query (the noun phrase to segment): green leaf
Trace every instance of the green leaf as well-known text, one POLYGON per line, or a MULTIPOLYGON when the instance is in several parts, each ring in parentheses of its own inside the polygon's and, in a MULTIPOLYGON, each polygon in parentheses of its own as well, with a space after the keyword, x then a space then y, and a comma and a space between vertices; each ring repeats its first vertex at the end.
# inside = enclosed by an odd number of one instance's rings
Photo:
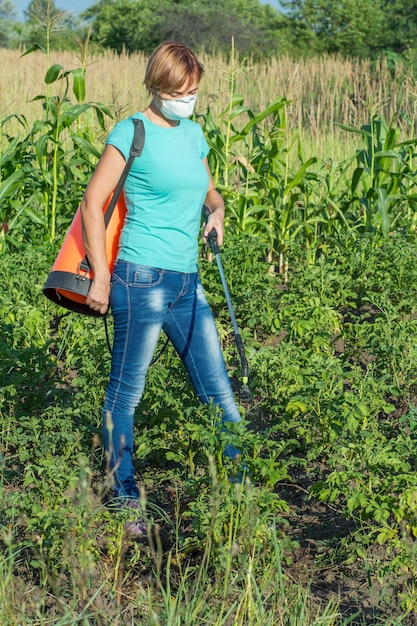
POLYGON ((231 144, 247 136, 251 129, 257 124, 261 123, 267 116, 277 113, 281 109, 285 107, 287 103, 287 99, 281 98, 274 102, 265 109, 252 118, 245 126, 242 130, 231 138, 231 144))
POLYGON ((358 129, 354 127, 336 122, 335 125, 348 132, 359 134, 365 137, 368 136, 368 137, 372 137, 372 136, 371 132, 369 132, 363 129, 358 129))
POLYGON ((108 116, 112 120, 113 116, 111 112, 107 106, 101 103, 92 103, 91 105, 94 110, 95 110, 97 119, 102 130, 105 130, 105 124, 104 115, 108 116))
POLYGON ((44 224, 44 221, 42 217, 32 209, 28 207, 24 207, 23 211, 24 215, 28 216, 31 221, 36 224, 40 225, 44 224))
POLYGON ((23 53, 21 54, 20 58, 21 58, 27 55, 36 51, 40 51, 46 54, 46 49, 42 46, 38 44, 34 44, 34 45, 23 53))
POLYGON ((43 170, 45 164, 44 161, 46 155, 48 151, 47 147, 48 145, 48 135, 41 135, 36 142, 35 147, 35 151, 38 163, 43 170))
POLYGON ((377 158, 385 157, 394 159, 398 160, 402 160, 401 154, 393 150, 383 150, 375 152, 374 157, 377 158))
POLYGON ((382 188, 375 189, 377 196, 377 207, 381 220, 381 229, 384 236, 386 238, 388 237, 390 228, 390 219, 388 209, 389 204, 386 190, 382 188))
POLYGON ((64 128, 67 128, 71 126, 75 120, 79 118, 84 112, 91 107, 87 104, 79 105, 75 105, 70 108, 61 115, 61 123, 64 128))
POLYGON ((306 171, 309 166, 317 162, 317 157, 312 157, 306 161, 297 171, 292 179, 284 190, 284 194, 287 195, 294 187, 298 185, 303 178, 306 171))
POLYGON ((56 81, 59 76, 59 75, 63 69, 63 66, 59 64, 54 64, 47 70, 44 81, 47 84, 51 84, 56 81))
POLYGON ((17 170, 2 182, 0 186, 0 200, 6 197, 10 197, 16 190, 20 186, 20 182, 25 174, 22 169, 17 170))
POLYGON ((82 68, 74 70, 71 71, 73 78, 73 91, 76 98, 79 103, 85 100, 86 91, 85 84, 85 70, 82 68))

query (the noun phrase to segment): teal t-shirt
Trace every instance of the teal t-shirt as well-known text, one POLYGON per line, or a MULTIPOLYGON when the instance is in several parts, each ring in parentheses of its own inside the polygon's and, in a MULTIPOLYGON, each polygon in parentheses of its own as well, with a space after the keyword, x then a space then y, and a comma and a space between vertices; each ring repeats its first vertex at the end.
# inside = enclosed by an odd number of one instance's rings
MULTIPOLYGON (((118 259, 154 267, 189 273, 197 270, 198 242, 201 219, 201 212, 208 188, 208 174, 202 159, 207 156, 209 149, 201 127, 196 123, 187 119, 181 120, 177 126, 172 128, 161 127, 152 123, 141 113, 136 113, 133 117, 141 119, 144 123, 145 137, 144 147, 141 156, 135 159, 125 183, 124 190, 127 212, 119 243, 118 259)), ((116 124, 107 139, 107 143, 116 147, 127 161, 134 134, 134 125, 130 117, 116 124)))

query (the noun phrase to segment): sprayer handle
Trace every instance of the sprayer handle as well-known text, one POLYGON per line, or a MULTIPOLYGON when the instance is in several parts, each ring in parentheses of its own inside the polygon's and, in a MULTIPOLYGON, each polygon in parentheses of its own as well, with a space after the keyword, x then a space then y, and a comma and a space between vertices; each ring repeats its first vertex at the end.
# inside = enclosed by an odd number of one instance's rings
MULTIPOLYGON (((207 240, 211 249, 213 253, 217 255, 220 251, 217 241, 217 232, 214 228, 208 233, 207 240)), ((206 224, 211 213, 210 209, 204 204, 202 209, 205 220, 206 224)))

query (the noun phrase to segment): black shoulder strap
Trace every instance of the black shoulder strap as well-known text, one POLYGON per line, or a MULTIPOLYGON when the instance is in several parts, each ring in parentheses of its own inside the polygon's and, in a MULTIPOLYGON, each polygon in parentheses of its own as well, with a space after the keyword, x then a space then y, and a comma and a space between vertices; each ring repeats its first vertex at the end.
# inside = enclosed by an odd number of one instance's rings
POLYGON ((144 144, 145 136, 143 121, 139 119, 132 118, 135 128, 134 135, 128 159, 125 166, 120 179, 114 191, 114 193, 104 215, 105 227, 107 227, 113 213, 116 204, 122 190, 130 169, 135 158, 140 156, 142 152, 144 144))
MULTIPOLYGON (((135 127, 134 131, 134 135, 130 150, 129 157, 123 170, 122 174, 114 191, 113 195, 104 215, 105 228, 107 228, 122 190, 130 169, 135 158, 140 156, 144 147, 145 135, 143 120, 132 118, 135 127)), ((92 268, 86 255, 79 265, 80 270, 87 272, 92 268)))

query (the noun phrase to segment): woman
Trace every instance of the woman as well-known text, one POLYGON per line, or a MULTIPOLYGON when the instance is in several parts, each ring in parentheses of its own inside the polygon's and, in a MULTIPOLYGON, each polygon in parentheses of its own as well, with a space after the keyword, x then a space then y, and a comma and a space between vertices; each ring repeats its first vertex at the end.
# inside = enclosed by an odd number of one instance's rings
MULTIPOLYGON (((86 303, 93 309, 105 314, 110 304, 114 322, 114 339, 110 378, 106 393, 103 412, 103 430, 104 444, 115 479, 115 496, 135 505, 138 495, 133 463, 134 440, 133 429, 134 413, 143 392, 146 373, 152 359, 161 329, 167 334, 185 365, 197 395, 203 403, 214 402, 222 408, 222 422, 237 422, 241 420, 229 382, 212 314, 202 289, 197 272, 198 241, 203 203, 211 210, 203 234, 205 242, 212 229, 216 229, 219 246, 223 243, 224 223, 224 202, 214 186, 207 163, 208 146, 200 126, 189 119, 193 112, 203 68, 191 50, 183 44, 168 41, 159 45, 152 54, 147 65, 144 83, 152 99, 146 109, 132 116, 144 121, 145 143, 141 157, 135 159, 124 187, 127 213, 120 239, 118 256, 111 276, 106 262, 103 204, 117 184, 129 154, 134 132, 134 125, 131 118, 119 122, 107 138, 106 146, 81 203, 84 241, 94 277, 86 303)), ((239 454, 235 447, 228 445, 224 453, 233 458, 239 454)), ((140 533, 144 526, 138 523, 131 531, 140 533)))

